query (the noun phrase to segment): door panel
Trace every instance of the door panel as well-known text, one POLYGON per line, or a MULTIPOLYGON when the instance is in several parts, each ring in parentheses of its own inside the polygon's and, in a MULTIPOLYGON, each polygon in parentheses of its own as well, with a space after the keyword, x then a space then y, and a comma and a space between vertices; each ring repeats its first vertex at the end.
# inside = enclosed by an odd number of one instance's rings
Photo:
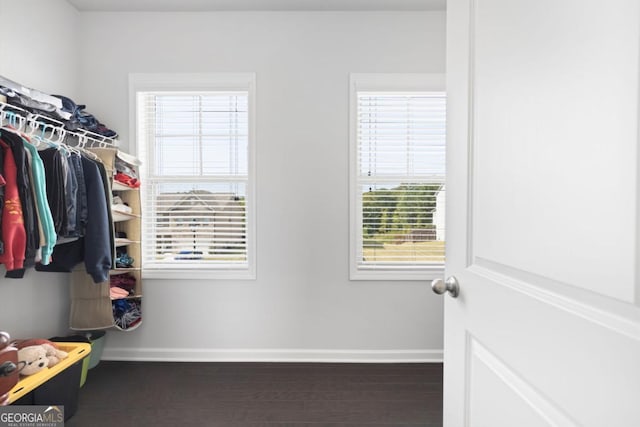
POLYGON ((613 0, 605 3, 593 0, 448 0, 448 138, 447 275, 457 276, 462 291, 458 299, 447 298, 445 305, 445 426, 579 425, 590 426, 640 426, 640 312, 638 308, 638 170, 640 3, 635 0, 613 0))
POLYGON ((601 2, 569 1, 557 8, 555 0, 530 2, 491 0, 479 0, 475 4, 473 65, 473 108, 474 120, 473 149, 475 154, 473 200, 474 205, 473 230, 474 256, 541 275, 550 279, 632 302, 635 294, 634 263, 636 236, 628 231, 636 229, 635 203, 637 190, 635 171, 637 159, 638 43, 636 2, 626 2, 629 8, 603 7, 601 2), (600 22, 618 31, 604 31, 594 23, 600 22), (615 272, 617 281, 610 281, 611 272, 615 272))
POLYGON ((559 411, 543 396, 515 373, 497 357, 473 338, 468 341, 470 354, 469 407, 470 426, 493 426, 502 424, 505 419, 518 420, 518 427, 538 426, 549 425, 576 426, 575 422, 559 411), (486 389, 491 389, 493 393, 486 393, 486 389))
MULTIPOLYGON (((505 400, 504 394, 508 391, 522 399, 522 395, 528 396, 527 401, 547 402, 546 406, 536 403, 535 408, 548 419, 557 419, 560 415, 580 426, 635 426, 640 421, 637 404, 640 388, 637 360, 640 355, 637 340, 617 328, 613 323, 605 324, 592 318, 589 306, 582 306, 583 312, 551 294, 537 294, 510 279, 483 268, 473 267, 463 275, 464 282, 472 285, 463 288, 465 295, 465 310, 468 317, 463 345, 470 371, 466 387, 480 395, 495 396, 498 405, 505 400), (493 383, 473 383, 485 377, 473 375, 474 362, 477 358, 493 370, 516 379, 506 381, 507 388, 493 389, 493 383), (603 404, 611 409, 603 412, 603 404)), ((506 407, 501 413, 504 423, 489 426, 511 426, 521 419, 505 417, 508 412, 506 407)), ((473 412, 467 420, 474 421, 473 412)))

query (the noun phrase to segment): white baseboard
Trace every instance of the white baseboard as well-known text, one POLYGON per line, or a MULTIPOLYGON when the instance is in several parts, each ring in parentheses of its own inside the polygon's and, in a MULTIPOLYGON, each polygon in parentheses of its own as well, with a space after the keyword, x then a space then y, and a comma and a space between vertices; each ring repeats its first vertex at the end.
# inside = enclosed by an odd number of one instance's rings
POLYGON ((313 362, 336 363, 438 363, 443 361, 443 350, 339 350, 297 349, 181 349, 159 348, 107 348, 103 350, 102 360, 133 361, 205 362, 313 362))

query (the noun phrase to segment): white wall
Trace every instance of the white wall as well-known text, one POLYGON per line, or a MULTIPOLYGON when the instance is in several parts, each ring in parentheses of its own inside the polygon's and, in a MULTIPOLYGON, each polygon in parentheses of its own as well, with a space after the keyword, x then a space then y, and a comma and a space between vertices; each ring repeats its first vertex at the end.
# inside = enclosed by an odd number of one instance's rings
POLYGON ((350 72, 444 72, 445 48, 445 12, 236 12, 214 13, 96 13, 81 14, 81 95, 92 111, 120 132, 126 145, 129 126, 127 79, 130 72, 257 72, 257 281, 175 280, 145 280, 144 285, 143 326, 131 333, 109 332, 104 355, 108 358, 164 358, 213 360, 232 359, 424 359, 442 356, 442 299, 433 295, 427 282, 349 282, 348 277, 348 85, 350 72))
POLYGON ((79 60, 78 43, 78 34, 79 12, 64 0, 0 0, 0 74, 29 87, 37 89, 47 93, 64 94, 72 97, 77 96, 79 87, 78 80, 78 64, 79 60))
MULTIPOLYGON (((431 293, 427 282, 349 282, 348 277, 348 88, 349 72, 444 72, 445 37, 443 12, 229 12, 221 13, 81 13, 77 57, 68 58, 70 66, 79 57, 80 102, 107 124, 119 131, 126 146, 129 126, 127 79, 130 72, 257 72, 257 243, 257 281, 171 280, 147 280, 144 284, 144 325, 130 333, 110 331, 106 341, 105 358, 220 360, 285 360, 300 359, 329 360, 422 360, 442 357, 442 300, 431 293)), ((11 76, 45 90, 64 77, 45 77, 49 69, 27 72, 18 68, 11 76), (37 82, 36 77, 53 81, 37 82)), ((56 299, 54 312, 66 315, 67 305, 56 299)), ((68 8, 57 3, 57 14, 68 8)))
MULTIPOLYGON (((77 36, 79 13, 64 0, 0 0, 0 75, 44 92, 65 94, 73 97, 78 94, 78 49, 77 36)), ((65 273, 40 273, 33 270, 27 271, 25 278, 20 280, 4 278, 4 269, 0 267, 0 329, 8 332, 14 337, 46 337, 68 333, 69 301, 68 281, 69 275, 65 273)))

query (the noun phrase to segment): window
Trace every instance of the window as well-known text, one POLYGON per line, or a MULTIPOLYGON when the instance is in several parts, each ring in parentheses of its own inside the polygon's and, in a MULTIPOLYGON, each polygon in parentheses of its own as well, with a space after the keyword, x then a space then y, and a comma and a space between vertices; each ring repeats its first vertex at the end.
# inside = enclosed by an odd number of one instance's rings
POLYGON ((443 77, 439 75, 398 75, 360 74, 351 76, 351 160, 351 280, 414 280, 435 278, 442 275, 444 263, 445 229, 444 223, 445 185, 445 162, 446 100, 443 77))
POLYGON ((252 75, 136 75, 131 78, 131 89, 136 115, 137 151, 142 162, 143 261, 146 277, 233 278, 255 278, 253 176, 252 156, 254 140, 252 128, 254 120, 252 109, 253 102, 254 80, 252 75))

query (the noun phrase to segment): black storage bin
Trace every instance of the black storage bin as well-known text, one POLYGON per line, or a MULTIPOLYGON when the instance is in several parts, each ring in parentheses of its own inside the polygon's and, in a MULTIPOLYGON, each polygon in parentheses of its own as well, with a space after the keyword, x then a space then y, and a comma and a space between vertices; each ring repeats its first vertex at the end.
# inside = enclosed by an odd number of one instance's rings
POLYGON ((82 370, 82 359, 62 371, 18 400, 12 402, 12 405, 47 405, 64 406, 65 421, 72 417, 77 410, 78 405, 79 387, 82 370))

